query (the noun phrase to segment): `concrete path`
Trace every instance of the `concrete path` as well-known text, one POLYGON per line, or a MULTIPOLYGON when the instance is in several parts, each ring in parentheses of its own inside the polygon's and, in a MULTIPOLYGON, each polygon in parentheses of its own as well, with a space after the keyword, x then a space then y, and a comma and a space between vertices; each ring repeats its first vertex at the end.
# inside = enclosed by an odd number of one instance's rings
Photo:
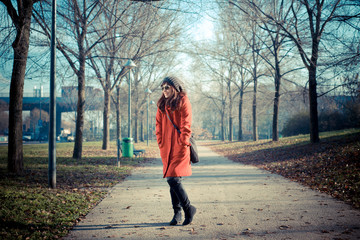
POLYGON ((251 166, 235 163, 213 152, 205 147, 199 147, 201 162, 193 167, 193 176, 189 177, 183 182, 192 203, 198 210, 191 225, 185 226, 168 226, 173 214, 170 199, 169 188, 166 181, 162 177, 162 168, 160 160, 139 168, 123 182, 115 186, 104 200, 85 217, 70 233, 65 239, 139 239, 143 240, 158 239, 293 239, 360 239, 360 211, 352 208, 347 204, 278 176, 251 166))

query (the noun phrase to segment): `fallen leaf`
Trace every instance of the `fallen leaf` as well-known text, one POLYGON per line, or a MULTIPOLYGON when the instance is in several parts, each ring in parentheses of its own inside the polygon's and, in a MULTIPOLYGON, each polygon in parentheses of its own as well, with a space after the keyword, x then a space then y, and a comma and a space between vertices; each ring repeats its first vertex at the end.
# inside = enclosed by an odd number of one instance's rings
POLYGON ((282 225, 278 228, 281 230, 286 230, 292 228, 290 226, 286 225, 282 225))

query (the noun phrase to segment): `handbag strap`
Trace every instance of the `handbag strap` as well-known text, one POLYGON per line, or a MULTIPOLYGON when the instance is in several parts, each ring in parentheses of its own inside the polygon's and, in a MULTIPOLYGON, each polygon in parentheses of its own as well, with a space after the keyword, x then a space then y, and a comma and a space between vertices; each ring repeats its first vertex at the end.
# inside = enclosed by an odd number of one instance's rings
POLYGON ((181 132, 177 126, 173 123, 168 114, 165 108, 165 112, 169 120, 173 125, 176 130, 177 130, 180 135, 181 133, 181 132))

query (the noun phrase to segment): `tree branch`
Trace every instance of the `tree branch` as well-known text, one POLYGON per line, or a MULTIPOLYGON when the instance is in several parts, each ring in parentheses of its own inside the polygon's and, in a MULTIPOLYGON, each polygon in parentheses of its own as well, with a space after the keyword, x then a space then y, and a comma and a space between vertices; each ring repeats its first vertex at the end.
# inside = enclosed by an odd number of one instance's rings
POLYGON ((20 25, 19 21, 19 17, 17 13, 15 8, 13 6, 11 2, 11 0, 0 0, 0 2, 1 2, 6 6, 7 10, 7 11, 13 22, 18 31, 19 31, 20 25))

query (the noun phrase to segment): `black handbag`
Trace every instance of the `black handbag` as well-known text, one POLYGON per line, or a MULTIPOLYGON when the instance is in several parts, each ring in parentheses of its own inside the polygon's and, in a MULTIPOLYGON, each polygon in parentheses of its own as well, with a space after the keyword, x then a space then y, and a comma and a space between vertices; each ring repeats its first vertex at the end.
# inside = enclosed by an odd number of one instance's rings
MULTIPOLYGON (((193 163, 198 163, 200 160, 198 154, 198 152, 195 139, 194 139, 192 135, 189 140, 190 144, 190 161, 193 163)), ((177 130, 180 135, 181 133, 181 132, 177 126, 172 122, 168 114, 165 109, 165 112, 168 118, 173 125, 176 130, 177 130)))

